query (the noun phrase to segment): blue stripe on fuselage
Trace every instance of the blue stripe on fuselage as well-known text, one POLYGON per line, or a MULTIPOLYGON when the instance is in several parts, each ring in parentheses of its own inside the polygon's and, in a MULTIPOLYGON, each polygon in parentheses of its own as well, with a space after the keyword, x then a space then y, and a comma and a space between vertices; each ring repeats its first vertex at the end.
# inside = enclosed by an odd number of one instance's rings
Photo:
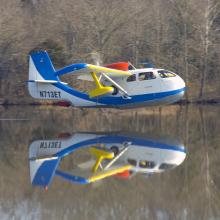
POLYGON ((87 64, 83 63, 79 63, 77 64, 73 64, 65 67, 61 69, 56 71, 56 75, 62 75, 67 73, 71 73, 78 70, 85 68, 86 68, 87 64))
POLYGON ((87 179, 79 176, 75 176, 71 174, 64 172, 60 170, 56 170, 55 174, 57 175, 55 176, 59 176, 71 182, 81 184, 88 184, 89 182, 87 179))
POLYGON ((64 85, 60 83, 56 83, 55 86, 60 89, 63 90, 68 93, 79 98, 84 99, 87 101, 96 102, 93 104, 97 103, 98 104, 102 104, 110 106, 114 106, 130 104, 138 104, 138 103, 150 101, 164 98, 168 96, 169 96, 181 93, 181 92, 185 91, 185 87, 180 89, 164 92, 154 93, 138 95, 131 96, 130 95, 131 99, 125 99, 122 97, 113 97, 107 96, 95 98, 89 98, 89 96, 85 93, 80 92, 68 86, 64 85))
POLYGON ((185 153, 185 149, 184 147, 166 144, 152 140, 148 139, 146 140, 142 138, 140 138, 121 136, 109 135, 107 136, 103 136, 91 139, 74 144, 63 150, 62 150, 55 154, 55 156, 62 157, 82 147, 87 147, 91 145, 100 144, 122 144, 126 142, 131 142, 131 148, 133 144, 141 147, 157 148, 160 149, 176 151, 183 152, 185 153))

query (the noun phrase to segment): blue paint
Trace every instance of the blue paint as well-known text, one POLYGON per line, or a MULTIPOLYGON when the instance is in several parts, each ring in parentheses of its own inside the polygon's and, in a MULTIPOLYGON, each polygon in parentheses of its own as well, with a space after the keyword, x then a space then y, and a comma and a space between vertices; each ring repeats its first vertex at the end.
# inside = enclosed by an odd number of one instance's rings
POLYGON ((56 74, 53 65, 49 56, 47 52, 45 51, 38 51, 30 54, 30 55, 37 70, 42 77, 46 80, 54 80, 58 81, 59 79, 56 74))
POLYGON ((166 144, 152 140, 148 139, 144 139, 131 137, 124 136, 110 135, 106 135, 108 136, 103 136, 95 138, 80 142, 70 146, 69 147, 64 149, 55 154, 55 156, 62 157, 71 153, 79 148, 93 145, 102 144, 122 144, 125 142, 131 142, 131 148, 132 146, 132 145, 136 145, 140 147, 145 147, 161 149, 175 151, 183 152, 185 153, 186 152, 184 147, 166 144))
POLYGON ((87 64, 83 63, 78 63, 80 64, 72 64, 61 69, 56 71, 56 75, 61 75, 72 72, 82 69, 87 67, 87 64))
POLYGON ((59 176, 71 182, 81 184, 87 184, 90 182, 85 178, 81 177, 72 175, 68 173, 64 172, 60 170, 56 170, 56 176, 59 176))
POLYGON ((107 105, 116 107, 122 105, 122 106, 128 104, 136 104, 149 101, 157 100, 173 95, 178 94, 184 91, 185 91, 185 87, 180 89, 164 92, 154 93, 137 95, 131 96, 131 99, 125 99, 122 97, 121 96, 117 97, 107 96, 95 98, 89 98, 89 96, 85 93, 80 92, 68 86, 61 84, 63 83, 58 83, 54 85, 56 86, 56 87, 72 95, 85 100, 107 105))
POLYGON ((59 163, 60 159, 61 158, 57 158, 57 159, 46 160, 41 164, 36 173, 32 181, 32 184, 44 187, 49 186, 55 173, 55 171, 59 163))

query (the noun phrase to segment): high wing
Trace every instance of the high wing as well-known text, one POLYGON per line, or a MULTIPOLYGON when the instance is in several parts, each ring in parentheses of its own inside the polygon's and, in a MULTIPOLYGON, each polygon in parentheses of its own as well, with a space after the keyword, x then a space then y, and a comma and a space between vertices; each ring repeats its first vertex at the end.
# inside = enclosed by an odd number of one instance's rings
POLYGON ((124 75, 129 76, 131 75, 131 73, 127 71, 118 70, 100 66, 93 65, 91 64, 80 63, 78 64, 73 64, 56 71, 56 75, 62 75, 68 73, 74 73, 75 76, 78 76, 79 79, 83 79, 93 81, 91 74, 90 76, 91 72, 92 72, 96 73, 98 77, 101 73, 104 73, 110 77, 119 77, 124 75))
POLYGON ((128 93, 118 84, 111 78, 115 78, 123 76, 130 76, 131 74, 130 72, 116 69, 111 69, 111 68, 93 65, 91 64, 80 63, 78 64, 73 64, 69 66, 63 68, 57 71, 56 70, 56 75, 62 75, 68 73, 73 73, 79 79, 91 81, 94 81, 96 85, 95 89, 89 92, 90 99, 91 98, 92 98, 113 93, 114 89, 112 86, 108 86, 102 85, 101 81, 100 83, 102 77, 103 77, 107 80, 119 90, 122 94, 124 96, 128 97, 128 93))

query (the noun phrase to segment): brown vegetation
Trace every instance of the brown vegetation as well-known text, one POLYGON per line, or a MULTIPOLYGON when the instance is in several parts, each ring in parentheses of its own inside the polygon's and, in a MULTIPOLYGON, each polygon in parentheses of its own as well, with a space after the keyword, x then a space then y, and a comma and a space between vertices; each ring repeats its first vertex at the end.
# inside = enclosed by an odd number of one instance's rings
POLYGON ((152 62, 156 66, 166 68, 178 73, 185 79, 189 88, 186 98, 190 100, 213 98, 219 98, 220 92, 220 80, 219 76, 220 66, 220 4, 219 0, 170 0, 166 1, 158 0, 136 0, 126 1, 113 0, 109 1, 101 0, 86 1, 66 0, 49 0, 45 1, 37 0, 0 0, 0 102, 27 102, 33 100, 28 96, 25 86, 27 76, 28 53, 35 48, 47 49, 52 57, 56 67, 75 62, 102 63, 108 63, 118 61, 130 61, 135 65, 144 62, 152 62))

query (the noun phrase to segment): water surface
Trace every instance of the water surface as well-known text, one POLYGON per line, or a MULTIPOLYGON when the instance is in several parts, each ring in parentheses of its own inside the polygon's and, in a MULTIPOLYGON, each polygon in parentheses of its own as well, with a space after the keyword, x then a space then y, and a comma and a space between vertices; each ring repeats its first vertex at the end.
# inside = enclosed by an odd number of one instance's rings
MULTIPOLYGON (((220 177, 219 173, 220 159, 220 134, 220 122, 219 118, 220 108, 215 106, 168 106, 162 109, 158 108, 120 111, 115 110, 91 109, 75 109, 55 107, 23 107, 0 108, 0 169, 1 173, 0 184, 0 213, 1 219, 220 219, 220 177), (56 176, 47 190, 32 185, 29 170, 29 146, 33 141, 51 139, 72 135, 78 132, 90 132, 125 133, 130 136, 140 134, 141 137, 158 136, 164 140, 168 137, 177 138, 186 148, 186 159, 178 166, 168 171, 148 176, 144 175, 137 175, 128 179, 123 179, 112 176, 97 182, 85 185, 74 184, 56 176)), ((74 160, 71 156, 62 161, 61 168, 70 171, 74 168, 74 160)))

